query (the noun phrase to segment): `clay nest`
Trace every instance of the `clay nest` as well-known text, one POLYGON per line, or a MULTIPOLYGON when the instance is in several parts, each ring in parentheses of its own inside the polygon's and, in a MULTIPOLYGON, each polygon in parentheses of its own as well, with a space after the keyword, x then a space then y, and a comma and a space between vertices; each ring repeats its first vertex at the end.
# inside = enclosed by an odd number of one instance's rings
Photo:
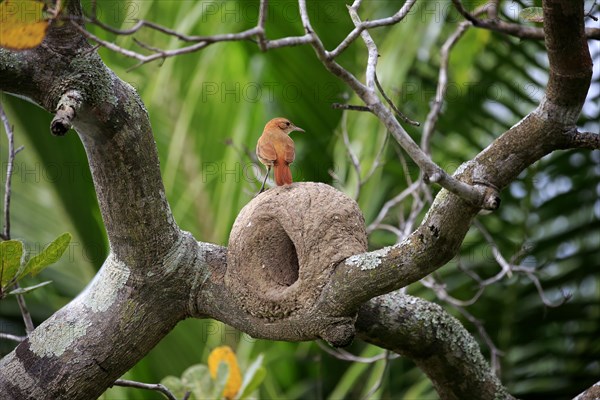
POLYGON ((229 241, 225 282, 238 305, 253 316, 272 322, 289 318, 295 319, 312 312, 318 304, 319 297, 336 265, 347 257, 367 251, 367 238, 363 216, 356 202, 331 186, 319 183, 296 183, 292 185, 273 188, 256 197, 242 209, 233 226, 229 241))

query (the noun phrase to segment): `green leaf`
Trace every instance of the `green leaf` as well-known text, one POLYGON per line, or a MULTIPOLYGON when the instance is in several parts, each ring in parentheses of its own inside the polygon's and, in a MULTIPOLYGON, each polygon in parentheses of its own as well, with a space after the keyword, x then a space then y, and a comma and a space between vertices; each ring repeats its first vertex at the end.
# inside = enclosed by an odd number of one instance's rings
POLYGON ((175 397, 180 398, 184 397, 187 390, 181 379, 174 376, 167 376, 162 379, 160 383, 169 389, 173 393, 175 397))
POLYGON ((12 281, 16 276, 19 269, 23 252, 23 245, 21 241, 15 240, 9 240, 0 242, 0 266, 1 286, 4 287, 12 281))
POLYGON ((266 369, 262 365, 263 360, 263 356, 261 353, 257 358, 248 368, 244 375, 242 385, 238 393, 237 399, 244 399, 248 397, 263 381, 266 376, 266 369))
POLYGON ((36 256, 30 259, 27 263, 24 270, 22 271, 21 276, 28 274, 34 276, 46 267, 58 261, 67 248, 72 238, 71 234, 67 232, 61 235, 48 245, 36 256))
POLYGON ((535 22, 542 23, 543 21, 543 9, 540 7, 527 7, 529 8, 525 8, 520 12, 519 17, 523 20, 531 22, 535 22))
POLYGON ((219 398, 219 399, 223 397, 223 392, 225 388, 229 374, 229 367, 227 363, 221 362, 218 367, 216 379, 214 380, 214 384, 212 392, 210 398, 215 399, 219 398))
POLYGON ((182 375, 182 382, 186 390, 191 392, 196 399, 212 398, 210 396, 212 383, 209 372, 208 367, 202 364, 195 364, 186 369, 182 375))
POLYGON ((7 294, 12 295, 25 294, 52 283, 52 281, 47 281, 31 286, 22 288, 14 289, 7 294))

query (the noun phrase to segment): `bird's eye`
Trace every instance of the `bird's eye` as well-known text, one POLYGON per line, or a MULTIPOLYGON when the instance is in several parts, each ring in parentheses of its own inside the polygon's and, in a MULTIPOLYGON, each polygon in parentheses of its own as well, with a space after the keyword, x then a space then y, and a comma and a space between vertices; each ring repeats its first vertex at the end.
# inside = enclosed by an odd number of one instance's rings
POLYGON ((290 126, 290 122, 288 120, 286 123, 287 126, 290 126))

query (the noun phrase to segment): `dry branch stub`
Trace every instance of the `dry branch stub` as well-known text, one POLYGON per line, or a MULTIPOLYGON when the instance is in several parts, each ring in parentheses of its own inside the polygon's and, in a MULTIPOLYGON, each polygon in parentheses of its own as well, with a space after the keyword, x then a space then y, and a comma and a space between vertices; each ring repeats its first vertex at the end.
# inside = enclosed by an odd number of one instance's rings
MULTIPOLYGON (((309 315, 324 322, 331 318, 331 324, 339 323, 339 317, 354 317, 350 316, 323 316, 318 309, 321 292, 337 264, 352 255, 365 252, 367 248, 367 239, 364 218, 356 202, 331 186, 320 183, 295 183, 268 190, 255 198, 241 210, 233 226, 229 240, 225 283, 238 306, 253 316, 270 323, 286 320, 305 320, 309 315)), ((323 337, 323 332, 341 330, 331 326, 310 327, 306 329, 317 329, 316 337, 323 337)))

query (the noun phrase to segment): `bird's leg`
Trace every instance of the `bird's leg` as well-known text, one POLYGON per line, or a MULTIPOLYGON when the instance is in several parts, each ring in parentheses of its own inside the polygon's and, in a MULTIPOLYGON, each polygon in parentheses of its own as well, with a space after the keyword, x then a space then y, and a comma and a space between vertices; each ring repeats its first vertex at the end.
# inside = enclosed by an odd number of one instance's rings
POLYGON ((264 190, 265 184, 270 172, 271 166, 267 166, 267 172, 264 179, 261 187, 257 195, 261 194, 264 190))

